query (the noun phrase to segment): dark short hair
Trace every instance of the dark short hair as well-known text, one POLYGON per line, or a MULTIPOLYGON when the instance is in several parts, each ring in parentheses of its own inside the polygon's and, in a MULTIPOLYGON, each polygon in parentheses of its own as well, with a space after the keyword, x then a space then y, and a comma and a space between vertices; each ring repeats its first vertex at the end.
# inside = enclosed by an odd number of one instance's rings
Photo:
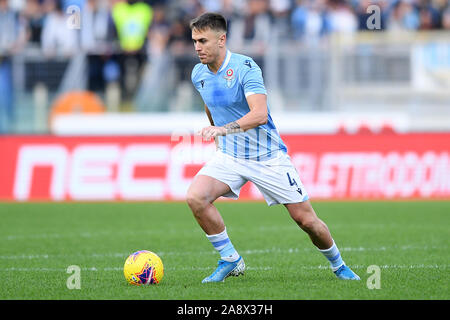
POLYGON ((227 32, 227 23, 225 18, 221 15, 217 13, 204 13, 196 18, 192 20, 191 19, 190 26, 191 30, 196 29, 200 30, 204 30, 208 28, 212 30, 219 31, 227 32))

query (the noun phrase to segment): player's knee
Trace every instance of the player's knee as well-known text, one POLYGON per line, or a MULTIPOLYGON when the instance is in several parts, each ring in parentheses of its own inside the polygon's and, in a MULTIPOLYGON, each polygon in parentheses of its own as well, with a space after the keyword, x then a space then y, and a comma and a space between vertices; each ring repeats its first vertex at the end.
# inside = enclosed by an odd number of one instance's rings
POLYGON ((314 229, 317 224, 318 222, 319 224, 319 220, 317 217, 313 212, 301 210, 291 215, 292 217, 295 221, 300 227, 301 228, 306 231, 314 229))
POLYGON ((317 219, 316 219, 312 217, 303 217, 297 220, 296 219, 297 224, 304 230, 306 231, 313 230, 318 222, 317 219))
POLYGON ((203 208, 208 204, 207 196, 203 194, 198 192, 199 191, 189 189, 186 196, 186 200, 190 208, 195 211, 201 210, 203 208))

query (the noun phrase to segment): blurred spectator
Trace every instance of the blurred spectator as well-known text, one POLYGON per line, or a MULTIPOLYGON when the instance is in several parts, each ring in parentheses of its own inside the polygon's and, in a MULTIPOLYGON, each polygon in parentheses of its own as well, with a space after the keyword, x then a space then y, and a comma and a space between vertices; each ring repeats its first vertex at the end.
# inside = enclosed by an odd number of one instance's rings
POLYGON ((11 55, 17 54, 23 47, 25 43, 25 27, 23 21, 19 19, 18 14, 9 8, 7 0, 0 0, 0 85, 0 133, 8 130, 14 117, 13 95, 12 68, 11 55))
POLYGON ((33 45, 40 46, 41 40, 41 35, 43 27, 44 21, 44 14, 41 5, 38 0, 27 0, 24 8, 21 13, 25 20, 27 25, 27 37, 29 42, 33 45))
POLYGON ((174 55, 184 55, 187 48, 191 48, 192 45, 191 32, 188 26, 188 21, 180 17, 180 18, 173 22, 170 29, 170 36, 168 40, 168 44, 170 52, 174 55))
POLYGON ((7 0, 0 0, 0 56, 3 56, 17 53, 19 51, 23 48, 26 40, 25 25, 25 21, 15 12, 9 8, 7 0))
POLYGON ((12 116, 12 64, 9 56, 18 52, 27 39, 29 47, 41 48, 47 57, 71 56, 81 48, 88 58, 88 88, 101 94, 106 92, 112 83, 121 89, 121 97, 130 102, 141 80, 141 73, 145 70, 151 83, 162 83, 161 74, 165 74, 168 82, 173 78, 189 81, 191 69, 196 60, 192 58, 193 52, 189 20, 207 11, 216 11, 224 15, 228 23, 228 43, 231 50, 242 52, 250 51, 256 59, 261 59, 270 44, 277 45, 275 40, 290 38, 309 45, 318 43, 332 33, 353 33, 359 30, 367 30, 367 20, 372 13, 367 13, 368 6, 377 5, 381 10, 381 29, 414 31, 443 29, 450 30, 450 1, 444 0, 176 0, 0 0, 0 101, 2 122, 6 117, 4 111, 12 116), (75 31, 69 27, 67 9, 71 4, 81 9, 81 28, 75 31), (175 73, 166 74, 173 61, 175 73))
POLYGON ((448 30, 450 30, 450 6, 443 12, 442 17, 442 28, 448 30))
POLYGON ((125 1, 115 1, 112 5, 112 17, 122 52, 115 56, 105 67, 109 67, 104 71, 114 71, 111 73, 115 76, 120 69, 120 82, 122 90, 122 95, 126 103, 130 102, 134 95, 138 87, 142 71, 142 67, 146 61, 146 53, 145 46, 153 17, 153 10, 151 6, 143 1, 131 0, 125 1))
POLYGON ((88 65, 88 89, 92 91, 101 92, 105 91, 109 83, 118 82, 120 75, 120 67, 116 59, 113 58, 115 40, 114 29, 108 0, 87 0, 83 5, 81 20, 80 39, 81 48, 87 53, 88 65))
POLYGON ((81 20, 82 26, 80 30, 81 44, 82 49, 90 53, 103 53, 109 48, 108 42, 112 41, 111 37, 112 21, 110 16, 110 12, 107 0, 87 0, 82 11, 81 20))
POLYGON ((170 36, 168 40, 168 48, 174 60, 176 67, 175 69, 177 74, 176 77, 180 80, 186 80, 190 79, 190 74, 192 70, 189 62, 191 61, 191 55, 187 55, 186 53, 193 53, 193 47, 192 42, 191 31, 189 27, 189 22, 184 19, 180 18, 173 22, 170 32, 170 36))
POLYGON ((291 12, 291 4, 290 0, 269 0, 269 8, 271 15, 273 19, 272 24, 279 37, 283 40, 289 38, 290 24, 290 20, 289 16, 291 12))
POLYGON ((9 8, 14 11, 17 12, 19 12, 24 9, 26 5, 26 1, 24 0, 9 0, 9 8))
MULTIPOLYGON (((154 7, 154 17, 149 31, 147 51, 148 55, 147 59, 147 64, 143 71, 142 80, 145 84, 139 88, 134 101, 137 110, 144 111, 152 110, 155 111, 167 110, 171 101, 166 97, 174 95, 174 88, 171 82, 172 78, 168 70, 170 70, 170 63, 172 60, 172 55, 167 54, 169 41, 173 43, 172 28, 172 24, 167 14, 168 7, 157 3, 154 7), (155 90, 147 90, 148 86, 155 90)), ((173 71, 181 73, 177 76, 182 77, 184 73, 178 69, 173 71)), ((184 39, 186 46, 191 43, 190 39, 184 39)), ((176 64, 178 56, 174 56, 176 64)), ((187 56, 185 54, 180 57, 187 56)))
MULTIPOLYGON (((65 12, 66 12, 66 9, 70 6, 75 6, 79 8, 80 10, 85 8, 84 7, 84 6, 87 1, 88 0, 59 0, 62 1, 62 7, 65 12)), ((102 0, 98 0, 99 2, 102 0)))
POLYGON ((319 1, 309 0, 297 0, 295 9, 293 11, 291 18, 292 30, 294 39, 311 43, 312 42, 316 42, 326 31, 326 26, 324 18, 324 13, 325 5, 324 1, 318 0, 319 1))
POLYGON ((164 6, 159 5, 154 7, 154 14, 152 24, 149 31, 148 37, 149 39, 148 52, 150 56, 150 61, 152 56, 160 55, 164 53, 168 43, 170 35, 170 24, 166 16, 166 10, 164 6))
POLYGON ((270 18, 268 10, 268 5, 266 0, 248 0, 248 13, 245 18, 244 29, 243 37, 246 42, 250 42, 253 45, 266 46, 270 40, 270 33, 271 29, 270 18))
POLYGON ((252 48, 261 55, 269 44, 271 37, 271 21, 269 13, 268 0, 247 0, 246 12, 242 15, 236 16, 231 26, 230 48, 231 47, 238 51, 242 50, 244 46, 252 48))
POLYGON ((220 12, 227 20, 228 26, 229 26, 232 21, 232 18, 235 13, 235 12, 239 10, 238 5, 237 5, 235 0, 223 0, 222 3, 222 8, 220 12))
POLYGON ((387 24, 386 28, 389 30, 416 30, 419 28, 420 22, 419 16, 417 11, 411 3, 403 0, 399 0, 394 3, 392 8, 389 13, 387 20, 387 24))
POLYGON ((420 1, 418 6, 419 14, 419 29, 422 30, 430 30, 439 28, 440 24, 440 15, 438 9, 429 2, 431 1, 422 1, 424 0, 420 1))
POLYGON ((204 10, 208 12, 222 12, 224 6, 224 2, 226 1, 220 0, 200 0, 200 3, 204 10))
POLYGON ((68 57, 73 55, 78 50, 78 37, 76 29, 69 28, 67 22, 67 17, 60 2, 56 0, 45 0, 46 9, 48 12, 44 22, 41 41, 42 41, 42 49, 45 55, 50 57, 55 56, 63 56, 68 57))
POLYGON ((135 0, 124 1, 116 2, 112 7, 112 15, 121 48, 126 52, 136 52, 142 49, 145 43, 149 27, 152 21, 153 11, 151 7, 144 2, 135 0))
POLYGON ((351 8, 347 2, 343 0, 330 0, 328 5, 329 9, 326 18, 331 32, 346 33, 352 33, 357 31, 358 27, 358 23, 355 12, 351 8))
MULTIPOLYGON (((186 20, 190 20, 201 14, 206 11, 205 6, 204 8, 201 0, 183 0, 181 1, 174 1, 175 3, 173 10, 175 14, 173 21, 174 22, 178 21, 177 17, 182 17, 186 20)), ((209 8, 212 8, 212 6, 217 7, 217 5, 210 2, 209 4, 209 8)), ((207 6, 209 1, 203 1, 207 6)))

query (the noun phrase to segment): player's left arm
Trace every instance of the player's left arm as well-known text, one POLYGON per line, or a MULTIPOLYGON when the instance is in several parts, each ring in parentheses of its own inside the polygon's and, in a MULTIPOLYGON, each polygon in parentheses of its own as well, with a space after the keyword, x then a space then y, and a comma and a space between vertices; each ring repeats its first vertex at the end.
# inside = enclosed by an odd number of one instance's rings
POLYGON ((242 74, 241 86, 242 84, 246 97, 247 103, 249 107, 249 112, 242 117, 236 120, 226 124, 222 127, 212 126, 202 129, 201 134, 208 140, 213 137, 242 132, 266 124, 268 120, 268 112, 266 91, 264 85, 261 69, 256 64, 253 60, 245 60, 246 72, 242 74))
POLYGON ((257 64, 251 59, 247 59, 244 63, 239 77, 241 85, 245 94, 246 100, 249 107, 249 112, 239 119, 238 119, 223 126, 227 130, 226 134, 242 132, 266 124, 268 120, 268 111, 266 91, 261 70, 257 64))
POLYGON ((229 131, 235 130, 236 132, 241 131, 246 131, 253 128, 266 124, 268 119, 267 98, 266 94, 252 94, 247 97, 247 102, 249 106, 250 111, 245 115, 239 119, 223 126, 228 130, 227 133, 233 133, 229 131))

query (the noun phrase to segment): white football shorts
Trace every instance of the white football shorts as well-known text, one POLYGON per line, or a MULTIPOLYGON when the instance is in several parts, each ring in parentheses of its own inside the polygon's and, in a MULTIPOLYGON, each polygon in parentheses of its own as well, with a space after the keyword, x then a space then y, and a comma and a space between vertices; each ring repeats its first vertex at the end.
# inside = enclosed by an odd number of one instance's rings
POLYGON ((230 187, 231 191, 223 196, 229 198, 238 199, 242 186, 248 181, 254 183, 261 193, 269 206, 279 204, 296 203, 306 201, 309 197, 300 179, 297 171, 287 154, 283 152, 279 152, 276 157, 269 160, 259 161, 236 158, 226 154, 218 150, 215 154, 199 171, 196 175, 205 175, 216 179, 226 184, 230 187))

